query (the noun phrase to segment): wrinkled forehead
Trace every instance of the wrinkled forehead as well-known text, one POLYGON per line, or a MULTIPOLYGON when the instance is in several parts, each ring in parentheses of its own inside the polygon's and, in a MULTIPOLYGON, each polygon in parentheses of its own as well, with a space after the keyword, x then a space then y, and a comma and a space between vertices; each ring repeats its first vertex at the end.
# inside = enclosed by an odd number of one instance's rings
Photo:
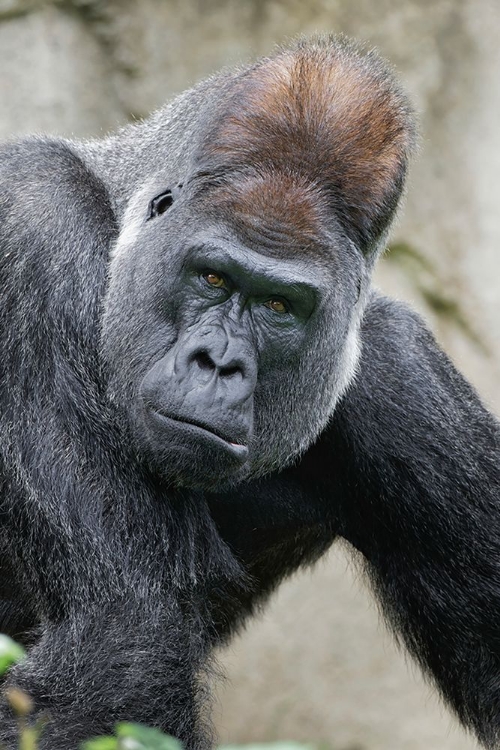
POLYGON ((299 256, 327 258, 331 255, 337 232, 336 222, 327 201, 319 189, 301 177, 276 171, 259 172, 252 170, 221 181, 207 182, 195 187, 193 200, 198 203, 201 212, 207 211, 213 217, 233 228, 237 234, 249 246, 275 256, 292 259, 299 256))
MULTIPOLYGON (((182 217, 185 221, 185 210, 191 215, 191 221, 184 228, 187 235, 191 229, 197 233, 202 226, 222 225, 232 230, 246 244, 255 249, 277 257, 292 259, 299 256, 329 258, 338 239, 340 232, 331 208, 319 189, 302 177, 277 171, 261 172, 248 170, 242 173, 226 174, 222 180, 205 175, 187 179, 183 189, 178 190, 174 206, 179 202, 183 205, 182 217)), ((166 180, 160 174, 144 183, 131 197, 120 223, 120 232, 112 252, 112 257, 123 256, 138 240, 147 224, 148 213, 151 200, 166 189, 166 180)))

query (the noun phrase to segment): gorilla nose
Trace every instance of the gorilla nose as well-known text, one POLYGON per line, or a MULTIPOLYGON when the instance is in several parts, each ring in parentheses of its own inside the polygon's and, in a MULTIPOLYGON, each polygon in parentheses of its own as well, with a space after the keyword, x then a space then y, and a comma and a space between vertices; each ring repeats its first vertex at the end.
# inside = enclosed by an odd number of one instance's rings
POLYGON ((200 370, 216 373, 219 377, 228 379, 237 376, 244 377, 245 371, 245 365, 243 361, 233 358, 228 361, 218 364, 207 350, 196 351, 192 356, 192 362, 196 364, 200 370))
POLYGON ((235 408, 238 404, 243 405, 253 394, 257 381, 257 361, 256 354, 250 341, 220 326, 213 326, 196 330, 189 336, 179 340, 172 354, 174 358, 174 375, 178 380, 181 389, 189 400, 194 397, 194 391, 198 393, 201 402, 214 399, 230 408, 235 408))

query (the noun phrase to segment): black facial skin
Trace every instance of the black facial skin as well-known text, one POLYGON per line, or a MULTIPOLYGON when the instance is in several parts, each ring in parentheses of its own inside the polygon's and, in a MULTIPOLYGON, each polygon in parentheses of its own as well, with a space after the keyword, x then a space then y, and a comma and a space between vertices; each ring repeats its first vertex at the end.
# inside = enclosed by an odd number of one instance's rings
POLYGON ((141 218, 133 237, 118 238, 107 301, 103 340, 112 376, 110 384, 112 398, 130 415, 130 400, 136 404, 131 423, 139 448, 170 481, 179 486, 221 487, 289 462, 318 431, 318 413, 327 415, 341 388, 335 371, 323 371, 322 356, 340 362, 356 342, 347 340, 350 329, 356 337, 356 322, 362 303, 359 299, 359 281, 363 273, 363 258, 332 228, 329 246, 318 236, 317 247, 283 257, 288 238, 272 227, 266 236, 242 236, 220 215, 204 211, 200 202, 186 232, 186 217, 193 216, 194 191, 187 186, 170 202, 171 191, 165 189, 155 198, 141 195, 134 209, 141 218), (137 346, 142 356, 133 369, 114 367, 116 357, 124 358, 124 346, 134 352, 124 308, 140 288, 142 308, 146 305, 158 319, 156 342, 144 326, 137 346), (312 379, 318 394, 318 404, 301 414, 296 405, 305 402, 312 379), (292 424, 300 419, 300 429, 283 432, 272 415, 275 408, 292 424), (352 254, 350 267, 339 268, 330 256, 352 254), (154 253, 157 261, 146 269, 149 276, 144 278, 140 258, 154 253), (152 206, 161 205, 167 196, 162 212, 152 213, 152 206), (330 330, 318 340, 317 330, 330 330), (345 294, 335 298, 341 283, 345 294), (294 374, 302 368, 301 380, 294 374), (148 303, 150 289, 155 293, 148 303), (277 429, 275 441, 270 434, 277 429))
POLYGON ((211 236, 207 241, 188 251, 174 294, 178 305, 176 319, 179 333, 175 344, 146 374, 140 386, 140 396, 144 404, 146 429, 153 449, 164 444, 189 455, 199 446, 221 477, 248 461, 252 438, 254 401, 259 365, 268 371, 272 361, 284 371, 287 362, 298 359, 309 331, 308 322, 317 305, 321 289, 303 281, 299 268, 283 269, 277 261, 271 263, 256 252, 211 236))

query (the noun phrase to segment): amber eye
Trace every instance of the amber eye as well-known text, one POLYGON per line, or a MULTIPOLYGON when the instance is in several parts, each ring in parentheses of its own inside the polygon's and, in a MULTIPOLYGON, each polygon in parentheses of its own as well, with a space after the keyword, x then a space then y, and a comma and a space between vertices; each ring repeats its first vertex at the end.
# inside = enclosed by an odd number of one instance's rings
POLYGON ((204 278, 210 286, 217 288, 221 288, 225 287, 225 283, 224 278, 217 274, 212 272, 207 272, 209 273, 204 274, 204 278))
POLYGON ((284 302, 278 299, 271 299, 266 302, 265 305, 275 312, 282 314, 288 311, 286 306, 284 302))

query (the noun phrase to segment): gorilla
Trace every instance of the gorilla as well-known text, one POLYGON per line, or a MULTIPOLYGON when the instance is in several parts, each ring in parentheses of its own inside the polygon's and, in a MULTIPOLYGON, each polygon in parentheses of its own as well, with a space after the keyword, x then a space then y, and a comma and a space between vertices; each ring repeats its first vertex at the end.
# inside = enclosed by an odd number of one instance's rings
MULTIPOLYGON (((413 111, 385 63, 346 40, 331 37, 299 41, 250 66, 211 77, 145 120, 102 140, 82 142, 36 136, 3 145, 0 162, 0 508, 0 629, 27 643, 29 656, 4 681, 28 692, 34 700, 33 720, 47 716, 41 749, 66 750, 126 719, 158 727, 181 739, 189 750, 208 748, 212 739, 209 715, 213 647, 224 643, 287 575, 318 558, 340 537, 361 557, 391 626, 460 718, 488 748, 498 747, 500 736, 500 433, 498 423, 442 352, 416 313, 372 290, 370 278, 400 200, 415 139, 413 111)), ((5 696, 0 706, 0 739, 8 749, 16 747, 16 723, 5 696)))

